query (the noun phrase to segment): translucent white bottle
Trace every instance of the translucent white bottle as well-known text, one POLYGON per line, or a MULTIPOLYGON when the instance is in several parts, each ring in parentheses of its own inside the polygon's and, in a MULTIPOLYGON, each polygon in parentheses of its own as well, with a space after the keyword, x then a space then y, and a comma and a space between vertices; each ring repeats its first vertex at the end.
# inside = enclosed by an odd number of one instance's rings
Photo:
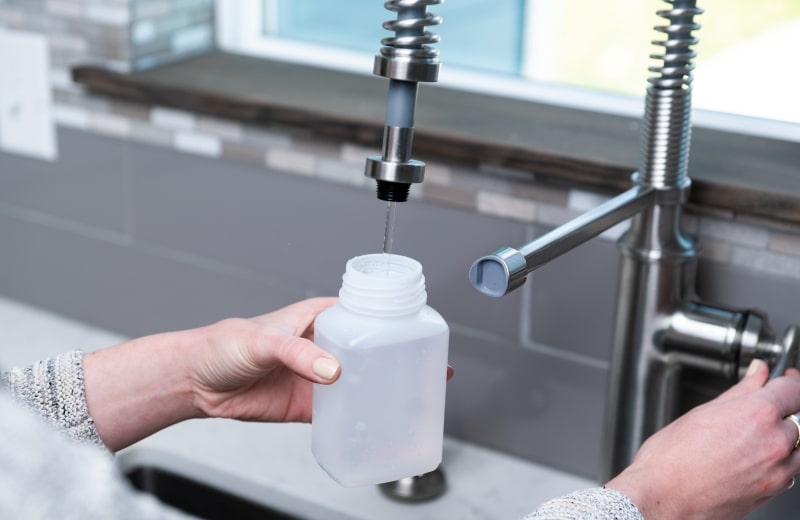
POLYGON ((312 450, 319 464, 339 483, 346 486, 376 484, 422 474, 433 470, 441 463, 442 453, 449 330, 443 318, 426 304, 427 296, 421 265, 416 260, 398 255, 376 254, 356 257, 348 261, 337 304, 320 314, 315 321, 315 341, 338 359, 342 367, 341 378, 331 386, 315 385, 313 395, 312 450))

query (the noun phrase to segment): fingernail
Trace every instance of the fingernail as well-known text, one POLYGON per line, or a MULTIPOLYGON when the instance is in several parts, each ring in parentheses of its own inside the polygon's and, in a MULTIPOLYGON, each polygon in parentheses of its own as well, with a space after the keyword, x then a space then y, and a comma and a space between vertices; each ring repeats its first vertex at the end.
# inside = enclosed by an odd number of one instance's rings
POLYGON ((336 360, 324 357, 320 357, 313 362, 312 371, 319 377, 325 380, 331 380, 335 378, 340 369, 340 365, 336 360))
POLYGON ((755 374, 758 369, 761 362, 759 359, 753 359, 750 364, 746 372, 745 377, 751 376, 751 375, 755 374))

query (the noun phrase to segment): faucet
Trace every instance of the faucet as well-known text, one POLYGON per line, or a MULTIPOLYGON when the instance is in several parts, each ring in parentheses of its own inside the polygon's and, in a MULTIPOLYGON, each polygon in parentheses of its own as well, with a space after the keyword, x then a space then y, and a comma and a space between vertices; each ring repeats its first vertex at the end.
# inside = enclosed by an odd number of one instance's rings
POLYGON ((695 277, 699 244, 682 230, 681 217, 692 184, 687 172, 690 141, 691 86, 697 40, 692 33, 700 28, 693 18, 702 13, 694 0, 663 0, 671 6, 656 13, 668 22, 654 29, 666 36, 653 44, 664 48, 662 52, 650 56, 660 64, 649 69, 655 75, 648 79, 638 165, 629 190, 520 248, 504 247, 475 261, 468 274, 473 287, 489 296, 500 297, 524 284, 527 274, 625 219, 631 219, 631 226, 618 242, 621 260, 611 362, 609 367, 603 479, 611 478, 627 466, 644 440, 676 417, 681 373, 688 368, 736 381, 755 357, 768 362, 773 377, 796 365, 800 343, 797 325, 789 326, 780 339, 772 333, 765 317, 755 311, 726 309, 702 302, 695 292, 695 277))
POLYGON ((410 184, 422 182, 424 177, 425 163, 411 158, 418 82, 438 82, 439 65, 438 51, 429 45, 441 41, 439 36, 425 29, 441 23, 442 18, 426 11, 428 6, 440 4, 445 0, 388 0, 384 5, 386 9, 397 13, 397 18, 383 23, 383 28, 396 34, 381 40, 383 46, 374 60, 373 73, 389 79, 386 116, 381 156, 368 156, 364 175, 377 180, 377 197, 389 203, 407 201, 410 184))
MULTIPOLYGON (((381 26, 395 35, 381 39, 382 47, 374 59, 373 74, 389 79, 386 114, 381 155, 367 157, 364 175, 375 180, 377 187, 377 198, 387 202, 387 208, 383 252, 391 253, 395 203, 407 201, 411 184, 423 182, 425 163, 411 158, 418 82, 438 82, 439 65, 438 51, 430 45, 440 41, 440 37, 426 29, 441 24, 442 18, 427 11, 428 6, 441 4, 445 0, 388 0, 383 4, 387 10, 397 13, 396 19, 386 21, 381 26)), ((381 484, 379 488, 386 497, 405 502, 421 502, 436 499, 446 491, 446 480, 441 466, 427 473, 381 484)))

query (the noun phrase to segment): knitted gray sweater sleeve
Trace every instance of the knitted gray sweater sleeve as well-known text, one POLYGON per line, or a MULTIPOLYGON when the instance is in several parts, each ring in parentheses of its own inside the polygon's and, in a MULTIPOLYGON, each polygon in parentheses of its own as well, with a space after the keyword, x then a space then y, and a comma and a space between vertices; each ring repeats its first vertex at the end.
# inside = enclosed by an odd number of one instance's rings
POLYGON ((103 444, 88 414, 84 395, 81 353, 73 352, 54 359, 41 361, 26 369, 8 371, 0 376, 16 398, 16 403, 0 384, 0 507, 0 519, 48 520, 58 518, 89 520, 189 520, 187 516, 163 505, 150 496, 136 492, 121 475, 113 459, 105 448, 96 449, 103 444))
POLYGON ((83 368, 83 352, 73 351, 54 358, 47 358, 23 369, 16 368, 2 374, 1 378, 15 400, 32 409, 59 430, 65 432, 68 436, 77 441, 106 449, 88 413, 84 391, 83 368))
POLYGON ((593 488, 579 491, 548 501, 523 520, 645 520, 638 509, 629 498, 615 490, 604 488, 593 488))

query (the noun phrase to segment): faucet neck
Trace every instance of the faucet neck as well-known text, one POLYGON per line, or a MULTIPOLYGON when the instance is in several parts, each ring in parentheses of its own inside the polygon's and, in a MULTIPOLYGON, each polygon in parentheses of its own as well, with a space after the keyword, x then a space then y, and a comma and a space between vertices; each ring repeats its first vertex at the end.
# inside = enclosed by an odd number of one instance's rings
POLYGON ((639 212, 632 218, 630 227, 620 240, 619 246, 624 254, 631 255, 650 261, 669 259, 686 259, 696 257, 699 251, 699 247, 695 239, 685 232, 683 225, 683 202, 688 193, 688 187, 682 188, 659 190, 655 190, 655 203, 639 212))

